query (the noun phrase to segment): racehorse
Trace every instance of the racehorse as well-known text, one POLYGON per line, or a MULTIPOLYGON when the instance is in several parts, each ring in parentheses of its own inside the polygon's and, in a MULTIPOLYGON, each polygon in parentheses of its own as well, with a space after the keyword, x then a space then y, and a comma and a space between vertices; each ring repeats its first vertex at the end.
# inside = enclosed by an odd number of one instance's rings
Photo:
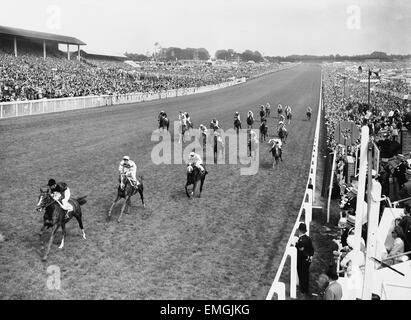
MULTIPOLYGON (((204 173, 201 173, 201 170, 195 166, 191 165, 187 166, 187 179, 185 187, 186 195, 190 198, 197 195, 198 198, 200 198, 206 174, 208 174, 209 173, 205 170, 204 173), (193 185, 193 189, 190 194, 188 191, 188 187, 189 185, 193 185), (198 184, 200 181, 200 189, 198 193, 198 184)), ((203 163, 204 170, 205 168, 204 164, 203 163)))
POLYGON ((279 104, 277 109, 278 115, 279 118, 281 114, 282 116, 283 110, 283 109, 281 105, 282 104, 279 104))
POLYGON ((84 196, 76 199, 71 197, 68 202, 73 206, 73 210, 68 213, 68 218, 66 215, 66 211, 62 209, 58 201, 54 199, 48 191, 40 189, 40 193, 38 202, 36 208, 37 211, 41 211, 41 209, 45 209, 43 220, 43 225, 39 234, 40 240, 45 229, 52 228, 51 234, 47 248, 41 260, 46 261, 53 241, 56 233, 61 226, 63 236, 59 247, 60 249, 64 247, 64 242, 66 234, 65 224, 74 216, 76 219, 82 232, 83 238, 86 239, 82 221, 82 215, 81 206, 87 202, 84 196))
POLYGON ((260 128, 260 140, 261 142, 266 141, 266 139, 268 135, 267 132, 268 134, 268 128, 266 124, 266 121, 263 121, 261 124, 259 130, 260 128))
POLYGON ((311 120, 311 116, 312 112, 311 111, 307 111, 306 113, 307 119, 309 122, 311 120))
POLYGON ((277 164, 278 166, 279 160, 283 161, 282 158, 282 150, 279 146, 278 144, 274 144, 274 145, 270 150, 273 156, 275 161, 273 163, 273 169, 277 164))
POLYGON ((248 116, 246 122, 247 120, 247 127, 248 129, 252 129, 252 126, 254 122, 254 120, 253 116, 250 115, 248 116))
POLYGON ((139 175, 139 182, 140 182, 137 186, 133 186, 125 174, 122 174, 121 181, 125 181, 123 190, 120 185, 118 186, 117 195, 116 199, 113 202, 110 208, 108 213, 107 220, 110 220, 112 212, 114 205, 122 198, 126 199, 123 205, 118 219, 118 223, 120 223, 122 216, 124 212, 128 215, 128 207, 131 206, 131 197, 138 192, 140 195, 143 206, 144 208, 145 206, 143 192, 144 187, 143 186, 143 177, 139 175))
POLYGON ((292 118, 292 114, 291 109, 286 109, 286 117, 288 121, 288 124, 290 124, 292 118))
POLYGON ((159 120, 159 129, 162 128, 163 128, 164 131, 164 128, 168 130, 167 131, 169 130, 169 121, 167 117, 163 116, 161 116, 159 120))
POLYGON ((271 108, 272 107, 266 106, 265 109, 265 111, 267 118, 270 116, 271 108))
POLYGON ((179 143, 183 142, 184 144, 185 140, 185 133, 188 129, 188 127, 187 123, 180 122, 180 128, 179 143))
POLYGON ((266 113, 264 109, 261 109, 259 113, 260 117, 260 121, 263 122, 266 116, 266 113))
POLYGON ((239 119, 235 119, 234 122, 234 127, 236 130, 237 135, 239 133, 239 129, 241 129, 241 121, 239 119))
POLYGON ((215 164, 217 163, 218 155, 220 154, 223 160, 224 158, 224 142, 220 134, 216 131, 214 134, 213 149, 214 158, 214 162, 215 164))
POLYGON ((278 135, 281 140, 283 144, 286 144, 286 140, 288 136, 288 134, 287 130, 283 127, 282 126, 279 130, 278 135))

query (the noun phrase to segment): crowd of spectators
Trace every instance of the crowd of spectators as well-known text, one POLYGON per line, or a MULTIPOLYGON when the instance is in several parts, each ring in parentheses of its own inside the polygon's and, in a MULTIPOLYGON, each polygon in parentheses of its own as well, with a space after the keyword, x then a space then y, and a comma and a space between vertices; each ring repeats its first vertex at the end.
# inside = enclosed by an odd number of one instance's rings
MULTIPOLYGON (((379 221, 381 221, 385 208, 391 208, 393 201, 404 199, 411 196, 411 154, 402 154, 404 147, 400 138, 402 130, 411 129, 411 110, 410 101, 406 99, 410 88, 405 82, 396 82, 384 81, 384 69, 397 69, 396 63, 373 66, 380 69, 378 82, 373 82, 370 95, 370 104, 368 104, 368 82, 361 81, 361 76, 356 73, 358 69, 352 64, 339 64, 327 64, 323 66, 323 97, 327 138, 327 145, 330 151, 336 153, 336 158, 333 189, 329 190, 334 198, 339 199, 340 216, 338 227, 341 232, 334 241, 338 246, 337 250, 333 251, 337 273, 341 276, 347 277, 353 288, 362 290, 354 285, 362 282, 364 269, 367 239, 367 223, 363 220, 360 249, 354 249, 354 234, 356 215, 358 184, 358 177, 355 172, 359 164, 359 138, 352 147, 343 145, 337 139, 336 129, 342 121, 353 121, 360 131, 362 126, 368 126, 371 137, 379 151, 378 168, 374 167, 372 171, 373 179, 381 184, 382 189, 381 196, 387 196, 386 200, 381 201, 379 221)), ((396 207, 403 208, 402 213, 393 222, 381 253, 381 259, 388 265, 402 262, 408 259, 411 255, 397 255, 411 250, 411 201, 399 201, 396 207)), ((320 280, 322 285, 326 276, 321 275, 320 280)), ((353 291, 353 297, 359 294, 353 291)), ((368 191, 366 183, 366 196, 368 191)), ((374 156, 378 155, 375 150, 374 156)))
POLYGON ((0 53, 0 102, 43 99, 44 98, 58 98, 94 95, 116 95, 130 93, 138 93, 157 92, 174 89, 212 85, 238 78, 254 76, 258 74, 279 68, 279 64, 255 64, 251 65, 244 63, 233 66, 225 67, 209 65, 203 62, 199 62, 186 64, 178 62, 170 63, 143 62, 139 68, 135 68, 122 61, 109 61, 81 59, 67 60, 62 57, 50 56, 44 60, 42 56, 31 54, 19 54, 18 58, 8 53, 0 53))

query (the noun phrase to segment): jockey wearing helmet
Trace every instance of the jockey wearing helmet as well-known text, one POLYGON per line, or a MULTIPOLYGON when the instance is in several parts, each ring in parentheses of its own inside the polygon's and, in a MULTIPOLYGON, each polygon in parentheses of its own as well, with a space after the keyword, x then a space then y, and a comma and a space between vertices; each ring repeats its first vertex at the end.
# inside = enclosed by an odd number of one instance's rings
POLYGON ((266 104, 266 108, 265 106, 266 110, 270 110, 271 107, 268 101, 266 104))
POLYGON ((63 210, 66 210, 66 218, 70 218, 69 217, 68 213, 72 211, 73 211, 73 206, 68 202, 70 198, 71 194, 70 190, 67 185, 66 183, 62 182, 56 183, 55 179, 50 179, 48 182, 49 191, 55 201, 57 201, 60 206, 63 210))
POLYGON ((165 111, 163 110, 161 111, 160 112, 158 118, 159 122, 162 117, 167 118, 167 115, 165 111))
POLYGON ((188 166, 192 166, 193 165, 200 169, 201 173, 204 173, 205 170, 202 164, 203 164, 203 162, 201 158, 201 156, 194 152, 190 152, 188 162, 188 166))
POLYGON ((208 130, 207 130, 206 126, 205 126, 202 124, 200 124, 199 128, 200 134, 204 134, 206 135, 208 130))
POLYGON ((236 120, 241 121, 240 119, 240 115, 239 112, 235 112, 234 117, 234 121, 238 121, 236 120))
POLYGON ((282 144, 281 139, 275 138, 272 139, 271 140, 270 138, 269 143, 272 143, 273 144, 271 149, 270 150, 276 146, 274 145, 278 145, 279 148, 282 149, 282 144))
POLYGON ((312 108, 308 106, 307 109, 307 113, 311 113, 312 112, 312 108))
POLYGON ((281 104, 278 104, 278 112, 281 113, 283 109, 281 104))
POLYGON ((178 117, 180 122, 184 125, 186 125, 187 119, 185 113, 184 113, 181 111, 179 111, 179 117, 178 117))
POLYGON ((136 177, 137 169, 137 167, 134 161, 130 160, 130 156, 124 156, 120 163, 118 168, 120 175, 120 188, 123 189, 125 185, 123 178, 126 177, 130 180, 133 186, 137 186, 139 183, 136 177))
POLYGON ((219 127, 219 123, 217 119, 215 117, 210 123, 210 129, 213 129, 214 131, 218 129, 219 127))

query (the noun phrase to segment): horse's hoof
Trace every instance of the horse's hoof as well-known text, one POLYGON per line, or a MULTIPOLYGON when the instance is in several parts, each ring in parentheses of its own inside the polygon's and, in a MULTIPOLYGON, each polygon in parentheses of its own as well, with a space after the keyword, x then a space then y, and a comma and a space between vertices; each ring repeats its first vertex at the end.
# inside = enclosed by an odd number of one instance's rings
POLYGON ((57 248, 61 249, 65 246, 60 246, 57 248))

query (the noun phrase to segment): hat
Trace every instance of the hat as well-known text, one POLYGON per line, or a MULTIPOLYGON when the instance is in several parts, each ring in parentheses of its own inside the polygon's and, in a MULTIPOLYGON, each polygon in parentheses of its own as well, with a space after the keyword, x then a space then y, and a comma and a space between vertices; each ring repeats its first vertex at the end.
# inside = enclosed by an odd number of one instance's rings
POLYGON ((48 184, 47 185, 51 187, 52 186, 56 184, 56 181, 53 179, 49 179, 48 184))
POLYGON ((299 228, 298 226, 298 230, 302 232, 306 232, 307 231, 306 224, 304 223, 300 223, 299 228))
POLYGON ((125 156, 124 155, 123 160, 130 160, 130 157, 129 156, 125 156))

